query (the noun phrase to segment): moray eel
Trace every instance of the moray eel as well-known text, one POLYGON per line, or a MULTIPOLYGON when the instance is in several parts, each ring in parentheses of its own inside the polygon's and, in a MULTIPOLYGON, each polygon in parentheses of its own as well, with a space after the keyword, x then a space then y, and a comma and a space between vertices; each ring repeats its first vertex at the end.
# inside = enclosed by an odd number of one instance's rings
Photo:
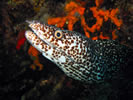
POLYGON ((54 26, 49 25, 40 23, 41 22, 33 21, 27 21, 29 25, 29 27, 33 30, 27 30, 25 34, 26 38, 31 44, 33 46, 42 53, 42 55, 54 63, 68 76, 74 79, 86 82, 101 82, 105 80, 105 79, 109 79, 116 75, 116 73, 122 69, 122 65, 125 65, 125 59, 127 56, 128 48, 125 46, 118 43, 117 41, 113 40, 91 40, 91 39, 84 36, 77 32, 65 30, 63 30, 54 26))

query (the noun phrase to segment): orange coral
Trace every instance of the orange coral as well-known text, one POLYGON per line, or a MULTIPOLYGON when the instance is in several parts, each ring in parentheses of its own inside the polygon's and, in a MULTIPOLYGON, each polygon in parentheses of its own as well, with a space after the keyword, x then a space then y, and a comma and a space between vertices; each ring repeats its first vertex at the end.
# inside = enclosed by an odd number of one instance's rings
POLYGON ((119 29, 122 24, 122 20, 120 19, 119 21, 115 15, 119 12, 117 11, 119 11, 117 7, 116 9, 112 9, 111 13, 110 11, 110 16, 109 16, 115 25, 118 26, 119 29))
MULTIPOLYGON (((96 7, 92 7, 89 9, 93 12, 93 16, 96 18, 96 22, 90 29, 87 25, 86 28, 88 29, 84 29, 90 31, 91 32, 95 32, 97 29, 99 31, 103 23, 103 21, 108 21, 109 17, 111 20, 118 28, 119 30, 119 28, 122 24, 122 20, 117 19, 116 14, 118 11, 117 7, 116 9, 112 9, 111 11, 107 10, 105 10, 105 11, 100 9, 100 10, 96 7)), ((83 26, 86 25, 84 21, 82 24, 83 26)), ((113 37, 115 33, 112 33, 113 37)), ((104 38, 100 37, 98 38, 102 39, 104 38)))
POLYGON ((36 66, 40 68, 38 69, 41 70, 43 69, 43 65, 41 63, 40 65, 38 54, 39 56, 39 51, 35 48, 31 46, 30 47, 28 51, 28 54, 32 56, 34 56, 34 64, 31 65, 31 67, 34 71, 36 68, 36 66))
POLYGON ((68 23, 68 30, 73 30, 73 26, 79 19, 77 15, 76 17, 76 14, 82 16, 83 16, 85 8, 84 8, 81 6, 72 1, 73 2, 71 2, 65 6, 65 11, 67 12, 67 16, 63 17, 51 18, 48 19, 48 24, 53 25, 55 25, 56 23, 57 27, 61 27, 62 28, 67 21, 68 23))
POLYGON ((112 33, 112 39, 115 40, 118 36, 115 34, 116 30, 113 30, 112 33))
POLYGON ((107 36, 103 36, 103 32, 100 32, 100 34, 99 38, 102 39, 109 39, 109 37, 107 36))
MULTIPOLYGON (((81 24, 84 30, 85 34, 88 38, 90 38, 90 34, 89 32, 93 33, 97 31, 100 31, 101 27, 102 26, 104 21, 106 21, 104 22, 108 21, 110 18, 113 24, 114 23, 118 28, 119 29, 122 24, 122 20, 121 19, 119 20, 116 15, 118 12, 119 11, 118 8, 110 10, 103 10, 98 8, 103 2, 103 0, 95 0, 96 7, 92 7, 91 6, 90 11, 92 11, 94 18, 96 18, 96 23, 90 27, 86 24, 84 15, 85 7, 84 9, 83 5, 85 5, 82 0, 82 6, 77 3, 72 1, 70 3, 66 4, 65 9, 65 10, 67 14, 67 16, 54 18, 49 18, 48 20, 48 24, 55 25, 57 25, 57 27, 61 27, 61 28, 66 24, 64 23, 68 22, 68 30, 73 30, 73 25, 79 20, 81 20, 81 24), (80 15, 78 16, 75 15, 80 15)), ((103 32, 101 32, 99 38, 102 39, 109 39, 109 37, 105 36, 103 36, 103 32)), ((116 38, 115 31, 113 31, 112 34, 112 39, 116 38)), ((94 37, 91 39, 99 39, 95 37, 94 37)), ((81 2, 80 0, 76 0, 76 1, 80 1, 81 2)))
POLYGON ((66 17, 59 17, 55 18, 52 18, 48 19, 48 24, 53 25, 55 25, 56 23, 57 27, 61 27, 61 29, 64 25, 66 21, 66 17))
POLYGON ((109 39, 109 37, 107 36, 103 36, 103 32, 100 32, 99 38, 98 36, 92 37, 92 40, 97 40, 98 38, 101 39, 109 39))

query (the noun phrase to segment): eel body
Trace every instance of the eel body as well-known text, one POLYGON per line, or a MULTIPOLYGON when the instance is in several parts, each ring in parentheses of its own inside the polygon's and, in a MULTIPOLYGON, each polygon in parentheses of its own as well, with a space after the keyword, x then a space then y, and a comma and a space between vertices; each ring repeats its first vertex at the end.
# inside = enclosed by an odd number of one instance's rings
POLYGON ((116 73, 120 71, 121 70, 123 65, 126 64, 125 59, 127 56, 128 52, 128 48, 125 46, 118 43, 117 41, 113 40, 91 40, 91 39, 84 36, 77 32, 65 30, 63 30, 54 26, 49 25, 40 23, 41 22, 33 21, 26 21, 29 23, 29 27, 33 30, 32 31, 30 30, 26 31, 25 35, 27 40, 38 50, 42 53, 42 55, 54 63, 68 76, 74 79, 87 82, 100 82, 106 79, 111 79, 109 78, 115 77, 116 73))

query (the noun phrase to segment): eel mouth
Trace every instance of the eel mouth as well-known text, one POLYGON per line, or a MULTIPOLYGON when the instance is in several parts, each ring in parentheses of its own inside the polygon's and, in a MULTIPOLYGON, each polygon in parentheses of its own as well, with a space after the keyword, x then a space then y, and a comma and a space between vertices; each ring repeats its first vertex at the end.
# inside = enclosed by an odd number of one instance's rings
MULTIPOLYGON (((36 33, 30 30, 29 30, 25 32, 25 36, 27 40, 28 40, 31 45, 41 52, 45 52, 45 50, 41 47, 46 47, 44 48, 49 47, 53 47, 51 44, 46 41, 41 39, 40 37, 36 35, 36 33)), ((55 49, 55 48, 54 47, 54 49, 55 49)))
MULTIPOLYGON (((37 37, 38 39, 49 46, 57 48, 57 47, 50 43, 49 41, 47 41, 47 39, 44 36, 42 36, 42 33, 40 33, 40 31, 44 32, 41 30, 36 29, 36 25, 37 27, 41 27, 40 23, 36 21, 29 21, 27 20, 26 22, 29 24, 29 27, 30 27, 30 34, 34 34, 36 38, 37 37), (39 24, 37 25, 37 24, 39 24), (43 37, 43 38, 42 38, 43 37)), ((48 25, 45 24, 47 27, 50 27, 48 25)), ((44 29, 46 31, 46 29, 44 29)))

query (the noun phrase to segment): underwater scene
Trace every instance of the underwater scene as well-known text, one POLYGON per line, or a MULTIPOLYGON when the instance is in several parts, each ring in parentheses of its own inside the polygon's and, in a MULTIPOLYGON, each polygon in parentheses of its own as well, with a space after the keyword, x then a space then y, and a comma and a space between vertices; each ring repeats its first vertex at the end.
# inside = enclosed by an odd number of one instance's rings
POLYGON ((0 100, 133 100, 133 0, 1 0, 0 5, 0 59, 0 100))

